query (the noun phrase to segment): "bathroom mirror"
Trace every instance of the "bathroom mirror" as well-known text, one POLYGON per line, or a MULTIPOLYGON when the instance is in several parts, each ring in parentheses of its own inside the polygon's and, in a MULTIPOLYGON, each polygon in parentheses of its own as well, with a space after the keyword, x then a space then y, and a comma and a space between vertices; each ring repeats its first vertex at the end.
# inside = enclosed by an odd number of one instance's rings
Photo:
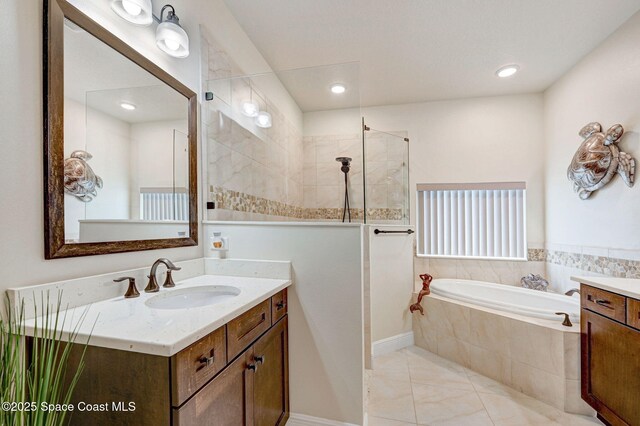
POLYGON ((44 121, 45 255, 46 259, 197 245, 197 118, 195 93, 64 0, 45 1, 44 62, 44 121))

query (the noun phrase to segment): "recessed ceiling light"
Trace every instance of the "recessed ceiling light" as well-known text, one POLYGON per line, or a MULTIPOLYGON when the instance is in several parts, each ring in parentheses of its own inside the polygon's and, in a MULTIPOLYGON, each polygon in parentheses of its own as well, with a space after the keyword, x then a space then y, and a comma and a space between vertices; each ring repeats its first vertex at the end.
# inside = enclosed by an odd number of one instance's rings
POLYGON ((345 92, 346 91, 346 87, 342 84, 335 84, 331 86, 331 92, 335 94, 341 94, 345 92))
POLYGON ((502 67, 496 71, 496 75, 501 78, 504 78, 512 76, 519 70, 519 66, 517 65, 509 65, 502 67))
POLYGON ((122 102, 120 105, 123 109, 131 111, 136 109, 136 106, 130 103, 126 102, 122 102))

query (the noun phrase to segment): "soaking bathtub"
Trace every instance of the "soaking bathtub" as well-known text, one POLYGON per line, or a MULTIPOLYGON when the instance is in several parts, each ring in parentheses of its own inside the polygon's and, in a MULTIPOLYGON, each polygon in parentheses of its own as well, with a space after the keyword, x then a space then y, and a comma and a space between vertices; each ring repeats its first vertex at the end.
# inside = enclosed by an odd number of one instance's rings
POLYGON ((414 339, 416 345, 535 398, 570 413, 593 415, 593 410, 580 398, 580 369, 579 356, 580 336, 579 317, 580 307, 578 298, 554 293, 537 291, 508 285, 470 280, 440 278, 432 280, 431 293, 422 299, 424 316, 418 312, 412 313, 414 339), (567 327, 562 324, 563 317, 555 312, 568 313, 573 326, 567 327))
POLYGON ((528 289, 507 285, 470 280, 452 279, 434 279, 431 284, 432 293, 440 296, 506 312, 522 315, 533 318, 562 321, 564 317, 555 313, 562 312, 569 314, 571 321, 575 323, 579 322, 580 305, 579 299, 559 294, 528 289))

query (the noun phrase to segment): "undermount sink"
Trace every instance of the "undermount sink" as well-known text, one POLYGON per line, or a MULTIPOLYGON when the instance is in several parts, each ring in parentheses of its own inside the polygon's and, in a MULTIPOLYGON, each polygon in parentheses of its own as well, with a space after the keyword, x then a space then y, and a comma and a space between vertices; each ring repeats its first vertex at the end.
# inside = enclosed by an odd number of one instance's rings
POLYGON ((184 309, 208 306, 220 303, 235 298, 240 294, 241 290, 237 287, 220 285, 214 286, 201 286, 175 290, 157 295, 147 300, 145 303, 148 307, 155 309, 184 309))

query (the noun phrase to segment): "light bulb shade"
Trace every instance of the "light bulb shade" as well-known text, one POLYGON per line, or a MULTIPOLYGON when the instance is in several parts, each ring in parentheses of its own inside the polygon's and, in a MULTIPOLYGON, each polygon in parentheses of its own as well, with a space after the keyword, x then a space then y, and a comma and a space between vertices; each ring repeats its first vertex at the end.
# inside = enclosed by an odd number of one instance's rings
POLYGON ((256 117, 255 120, 255 124, 259 127, 264 128, 268 128, 272 127, 272 118, 271 114, 265 111, 260 111, 256 117))
POLYGON ((178 58, 186 58, 189 54, 189 39, 185 30, 179 25, 173 22, 165 21, 158 25, 156 32, 156 41, 158 48, 171 56, 178 58))
POLYGON ((248 117, 253 117, 251 118, 258 116, 258 115, 260 111, 259 106, 257 102, 252 100, 246 100, 242 102, 242 114, 248 117))
POLYGON ((144 26, 150 26, 153 22, 152 5, 151 0, 111 0, 111 8, 120 17, 134 24, 144 26))

